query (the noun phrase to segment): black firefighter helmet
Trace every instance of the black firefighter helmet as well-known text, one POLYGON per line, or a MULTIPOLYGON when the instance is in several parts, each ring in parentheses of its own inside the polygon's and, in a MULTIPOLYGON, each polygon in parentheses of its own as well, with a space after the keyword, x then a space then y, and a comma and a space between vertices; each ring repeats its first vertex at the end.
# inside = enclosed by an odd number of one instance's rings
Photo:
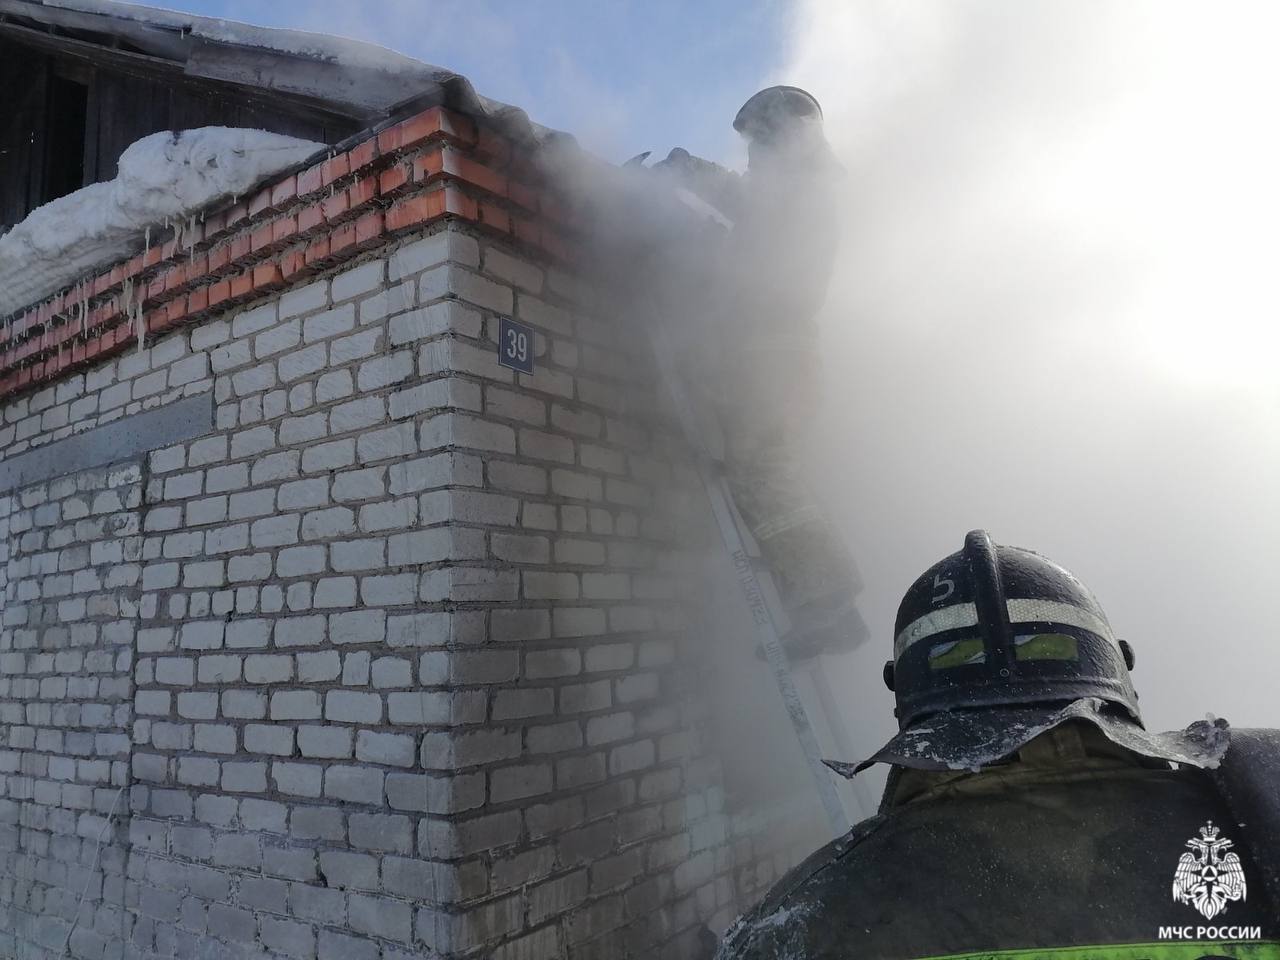
POLYGON ((1030 550, 994 544, 985 530, 968 533, 964 547, 931 567, 915 581, 900 603, 895 626, 894 660, 886 665, 886 681, 897 697, 896 713, 901 729, 927 714, 959 708, 1038 704, 1097 697, 1140 721, 1137 697, 1128 674, 1134 663, 1132 650, 1126 642, 1116 640, 1104 613, 1088 588, 1067 570, 1030 550))
POLYGON ((764 89, 751 96, 739 110, 733 121, 733 129, 754 141, 771 142, 801 121, 821 123, 823 118, 821 107, 814 96, 799 87, 780 85, 764 89))
POLYGON ((913 583, 901 602, 895 624, 894 659, 885 664, 885 683, 894 691, 900 731, 880 752, 856 767, 833 763, 840 773, 850 774, 878 761, 925 769, 975 769, 1007 758, 1035 736, 1072 718, 1091 722, 1113 741, 1146 756, 1203 766, 1225 750, 1216 724, 1201 724, 1174 734, 1150 734, 1144 730, 1130 675, 1135 656, 1128 642, 1116 639, 1102 609, 1086 586, 1065 568, 1030 550, 995 544, 983 529, 967 534, 963 549, 933 565, 913 583))

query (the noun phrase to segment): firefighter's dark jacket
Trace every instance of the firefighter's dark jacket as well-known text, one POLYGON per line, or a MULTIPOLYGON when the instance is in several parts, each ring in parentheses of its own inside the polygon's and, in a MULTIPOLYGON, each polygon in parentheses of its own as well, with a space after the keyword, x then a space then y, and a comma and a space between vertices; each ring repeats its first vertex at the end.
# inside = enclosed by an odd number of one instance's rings
POLYGON ((933 773, 895 768, 879 815, 863 822, 849 834, 816 852, 774 887, 765 900, 728 932, 717 960, 912 960, 939 957, 1071 958, 1075 960, 1188 960, 1201 957, 1280 958, 1280 912, 1266 889, 1249 842, 1248 824, 1242 829, 1205 773, 1142 758, 1110 743, 1089 726, 1074 721, 1039 736, 1006 763, 975 773, 933 773), (1171 895, 1179 858, 1209 820, 1233 843, 1247 879, 1247 895, 1211 919, 1171 895), (1261 939, 1242 941, 1256 926, 1261 939))

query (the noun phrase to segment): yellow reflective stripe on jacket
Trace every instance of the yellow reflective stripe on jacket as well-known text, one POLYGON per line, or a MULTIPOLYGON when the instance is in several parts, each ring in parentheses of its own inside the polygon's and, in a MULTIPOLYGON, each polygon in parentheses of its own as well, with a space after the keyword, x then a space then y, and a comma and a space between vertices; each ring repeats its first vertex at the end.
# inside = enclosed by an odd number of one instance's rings
POLYGON ((1232 960, 1280 960, 1280 941, 1183 941, 1169 940, 1139 944, 1115 944, 1053 948, 1039 948, 982 952, 929 957, 920 960, 1040 960, 1047 957, 1056 960, 1199 960, 1206 957, 1228 957, 1232 960))

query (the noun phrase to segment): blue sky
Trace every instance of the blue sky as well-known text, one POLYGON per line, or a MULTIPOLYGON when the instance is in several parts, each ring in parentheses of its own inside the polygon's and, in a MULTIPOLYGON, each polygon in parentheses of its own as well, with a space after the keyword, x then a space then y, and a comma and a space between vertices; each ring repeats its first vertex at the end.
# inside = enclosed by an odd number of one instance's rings
POLYGON ((383 0, 376 4, 306 0, 162 0, 162 5, 182 11, 264 25, 338 34, 375 42, 467 76, 482 94, 523 107, 536 121, 573 133, 589 148, 616 162, 648 149, 660 157, 675 145, 740 168, 745 157, 730 122, 738 107, 780 67, 786 55, 790 4, 778 0, 708 0, 696 3, 661 0, 646 2, 503 2, 499 0, 383 0))

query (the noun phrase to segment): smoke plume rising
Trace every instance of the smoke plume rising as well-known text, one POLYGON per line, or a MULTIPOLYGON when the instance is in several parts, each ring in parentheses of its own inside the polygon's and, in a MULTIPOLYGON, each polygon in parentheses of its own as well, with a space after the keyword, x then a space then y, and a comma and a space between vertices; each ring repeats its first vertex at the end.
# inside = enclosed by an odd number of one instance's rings
MULTIPOLYGON (((740 91, 738 102, 770 82, 810 88, 826 110, 826 132, 848 172, 842 199, 844 240, 823 319, 828 400, 810 439, 815 482, 856 553, 866 585, 858 601, 874 639, 855 654, 829 663, 861 753, 871 752, 892 731, 891 697, 879 680, 898 599, 918 572, 960 546, 965 530, 985 525, 997 540, 1038 550, 1071 568, 1093 587, 1117 631, 1138 649, 1136 679, 1149 727, 1174 728, 1213 711, 1240 725, 1276 724, 1273 689, 1280 667, 1272 614, 1273 572, 1280 536, 1276 294, 1268 281, 1279 251, 1272 225, 1280 221, 1280 130, 1271 118, 1280 71, 1272 52, 1280 8, 1241 0, 1213 7, 1177 0, 797 0, 785 66, 740 91)), ((411 35, 440 46, 409 51, 466 70, 468 36, 477 44, 474 82, 617 159, 664 145, 630 127, 660 65, 597 89, 575 71, 541 69, 555 95, 529 86, 510 62, 528 36, 486 6, 446 7, 450 21, 466 13, 468 29, 442 33, 423 8, 397 0, 379 25, 330 3, 311 25, 394 44, 411 35)), ((727 114, 699 109, 704 128, 730 137, 727 114)), ((689 96, 724 82, 688 75, 689 96)), ((745 166, 741 148, 717 159, 745 166)))
POLYGON ((1192 3, 971 0, 948 2, 805 0, 797 9, 790 64, 772 80, 805 86, 824 104, 827 134, 849 172, 843 198, 844 243, 823 315, 828 403, 810 441, 817 482, 858 556, 866 584, 859 603, 875 639, 833 666, 860 749, 870 752, 892 729, 891 696, 879 682, 897 603, 914 576, 961 544, 966 529, 986 526, 997 541, 1029 547, 1065 564, 1093 588, 1118 633, 1137 647, 1136 681, 1149 728, 1179 727, 1210 712, 1243 726, 1275 725, 1280 653, 1274 638, 1280 475, 1274 225, 1280 218, 1280 140, 1270 104, 1280 71, 1268 49, 1280 12, 1265 4, 1230 3, 1213 11, 1192 3))

